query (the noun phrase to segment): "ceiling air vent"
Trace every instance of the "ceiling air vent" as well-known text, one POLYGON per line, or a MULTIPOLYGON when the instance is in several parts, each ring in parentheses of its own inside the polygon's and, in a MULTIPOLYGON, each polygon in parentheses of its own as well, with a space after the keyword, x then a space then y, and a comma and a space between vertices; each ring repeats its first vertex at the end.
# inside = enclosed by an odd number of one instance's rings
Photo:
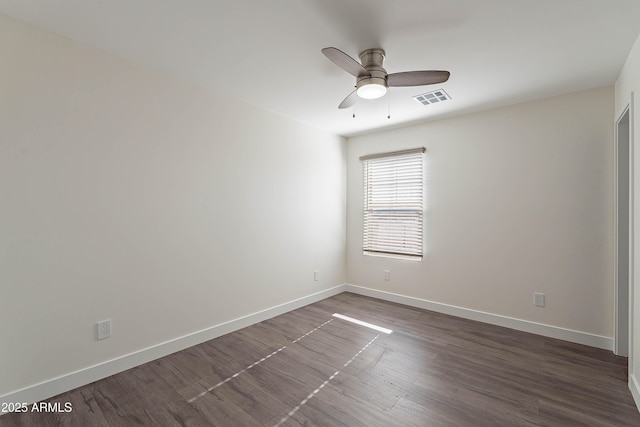
POLYGON ((445 101, 451 99, 449 95, 442 89, 438 89, 430 92, 414 96, 413 97, 416 101, 423 105, 428 105, 445 101))

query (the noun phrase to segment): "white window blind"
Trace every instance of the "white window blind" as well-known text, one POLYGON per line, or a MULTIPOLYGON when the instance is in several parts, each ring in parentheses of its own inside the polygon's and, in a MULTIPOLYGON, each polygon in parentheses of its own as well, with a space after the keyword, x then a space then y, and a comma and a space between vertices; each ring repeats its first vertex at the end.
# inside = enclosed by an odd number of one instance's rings
POLYGON ((364 156, 359 159, 363 162, 364 184, 364 220, 363 249, 365 254, 374 255, 402 256, 421 260, 423 251, 424 169, 424 148, 417 149, 364 156))

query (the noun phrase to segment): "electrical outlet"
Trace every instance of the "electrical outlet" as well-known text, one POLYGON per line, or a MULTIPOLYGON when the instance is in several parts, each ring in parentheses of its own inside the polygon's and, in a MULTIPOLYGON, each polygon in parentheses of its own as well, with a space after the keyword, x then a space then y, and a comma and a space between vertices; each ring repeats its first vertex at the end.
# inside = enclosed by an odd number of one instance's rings
POLYGON ((98 340, 102 340, 110 337, 111 335, 111 321, 112 320, 109 319, 98 322, 97 327, 97 336, 98 340))
POLYGON ((533 295, 534 299, 533 301, 534 305, 540 307, 544 307, 545 305, 545 294, 543 293, 534 293, 533 295))
POLYGON ((390 281, 391 275, 391 274, 390 270, 384 270, 384 280, 386 281, 390 281))
POLYGON ((320 271, 316 270, 314 272, 314 281, 318 281, 319 279, 319 272, 320 271))

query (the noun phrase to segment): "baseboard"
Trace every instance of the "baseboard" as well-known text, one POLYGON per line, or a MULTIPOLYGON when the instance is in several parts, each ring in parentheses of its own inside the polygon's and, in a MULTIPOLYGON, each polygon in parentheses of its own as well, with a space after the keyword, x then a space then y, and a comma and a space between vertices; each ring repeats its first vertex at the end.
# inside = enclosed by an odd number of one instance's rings
POLYGON ((639 411, 640 411, 640 384, 636 376, 631 374, 629 376, 628 386, 631 392, 632 396, 639 411))
POLYGON ((346 291, 379 299, 450 315, 531 333, 613 351, 613 338, 563 328, 529 321, 460 307, 427 300, 350 284, 346 284, 346 291))
POLYGON ((96 381, 187 348, 251 325, 344 292, 346 285, 341 285, 294 300, 199 331, 156 345, 98 364, 88 367, 0 396, 0 404, 4 402, 23 403, 29 404, 53 397, 59 394, 96 381))

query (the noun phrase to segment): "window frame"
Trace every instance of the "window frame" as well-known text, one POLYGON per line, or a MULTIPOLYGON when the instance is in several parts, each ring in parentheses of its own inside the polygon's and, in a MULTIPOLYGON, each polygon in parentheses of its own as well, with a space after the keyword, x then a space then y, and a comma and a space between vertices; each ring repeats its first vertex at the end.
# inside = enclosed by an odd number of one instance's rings
POLYGON ((413 149, 366 155, 361 157, 363 180, 363 235, 362 246, 364 255, 408 259, 418 261, 422 260, 424 253, 425 175, 425 156, 426 148, 421 147, 413 149))

